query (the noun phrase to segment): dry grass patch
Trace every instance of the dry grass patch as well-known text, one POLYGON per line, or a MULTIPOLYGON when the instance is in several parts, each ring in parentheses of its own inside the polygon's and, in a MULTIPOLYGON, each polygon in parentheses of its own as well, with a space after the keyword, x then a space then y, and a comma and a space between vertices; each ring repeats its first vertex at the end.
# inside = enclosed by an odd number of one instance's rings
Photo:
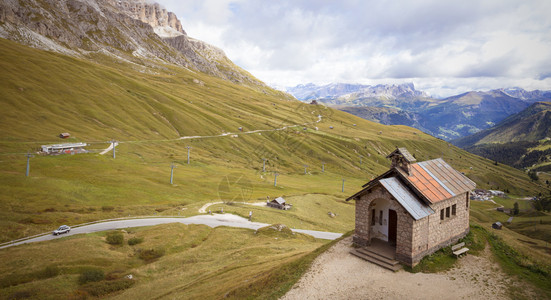
MULTIPOLYGON (((104 242, 107 233, 81 235, 40 243, 22 245, 0 251, 0 258, 5 262, 0 268, 0 272, 6 275, 1 280, 0 299, 12 296, 38 295, 54 285, 60 288, 47 294, 56 299, 89 295, 96 296, 108 295, 115 298, 128 299, 140 299, 161 297, 188 298, 221 298, 242 288, 276 275, 281 266, 293 262, 327 242, 287 231, 258 231, 222 227, 214 229, 203 225, 186 225, 177 223, 148 227, 134 228, 122 233, 125 239, 140 238, 144 241, 137 246, 130 246, 125 243, 114 247, 104 242), (79 283, 79 277, 92 270, 105 276, 79 283), (8 281, 15 273, 27 279, 16 282, 8 281), (57 272, 45 272, 54 265, 57 272), (125 278, 131 274, 133 279, 125 278)), ((267 285, 259 290, 273 287, 267 285)))

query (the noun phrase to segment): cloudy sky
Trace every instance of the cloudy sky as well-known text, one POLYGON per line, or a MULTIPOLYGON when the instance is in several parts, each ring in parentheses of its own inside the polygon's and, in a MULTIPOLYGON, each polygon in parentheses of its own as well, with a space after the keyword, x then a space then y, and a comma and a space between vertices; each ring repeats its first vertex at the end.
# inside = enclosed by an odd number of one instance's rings
POLYGON ((502 87, 516 87, 551 90, 551 0, 464 0, 456 1, 436 0, 394 1, 374 0, 155 0, 177 15, 189 36, 205 41, 223 49, 231 60, 268 84, 278 86, 291 86, 312 82, 318 84, 338 82, 371 84, 413 82, 417 89, 426 91, 435 96, 447 96, 470 90, 485 90, 502 87))

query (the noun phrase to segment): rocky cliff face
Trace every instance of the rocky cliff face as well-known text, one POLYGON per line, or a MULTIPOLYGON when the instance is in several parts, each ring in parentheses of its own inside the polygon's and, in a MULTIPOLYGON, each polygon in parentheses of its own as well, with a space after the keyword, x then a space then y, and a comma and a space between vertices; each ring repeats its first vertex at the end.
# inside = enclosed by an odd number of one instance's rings
POLYGON ((123 61, 128 61, 143 67, 159 67, 166 63, 179 65, 186 68, 196 70, 238 83, 264 87, 264 84, 234 64, 227 58, 222 50, 198 40, 189 38, 175 15, 157 4, 138 0, 2 0, 0 4, 0 37, 16 41, 29 46, 79 57, 99 60, 98 57, 107 55, 123 61))
POLYGON ((112 0, 108 1, 111 5, 120 9, 124 13, 133 18, 148 24, 152 27, 159 36, 164 37, 172 37, 182 35, 186 35, 186 33, 183 29, 181 23, 175 14, 166 10, 157 3, 153 3, 143 0, 112 0))

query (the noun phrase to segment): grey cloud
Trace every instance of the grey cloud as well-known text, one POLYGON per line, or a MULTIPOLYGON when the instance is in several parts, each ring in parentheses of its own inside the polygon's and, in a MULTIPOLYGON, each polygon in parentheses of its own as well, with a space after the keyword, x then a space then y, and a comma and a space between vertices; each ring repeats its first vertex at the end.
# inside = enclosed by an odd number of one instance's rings
MULTIPOLYGON (((189 1, 159 0, 170 10, 175 10, 184 24, 207 24, 214 26, 221 32, 219 47, 223 48, 231 57, 231 53, 239 53, 237 63, 243 66, 254 66, 252 73, 258 72, 274 83, 278 83, 302 76, 303 80, 294 84, 309 82, 311 78, 326 82, 340 79, 350 81, 357 75, 357 82, 375 79, 440 78, 461 79, 464 84, 490 83, 490 80, 478 81, 465 79, 483 77, 530 78, 536 80, 550 79, 551 57, 551 20, 546 13, 551 10, 551 1, 543 0, 522 1, 518 0, 473 0, 453 1, 431 0, 416 1, 346 0, 337 1, 319 0, 283 0, 277 1, 221 0, 189 1), (544 49, 536 59, 526 49, 513 44, 502 46, 510 52, 496 54, 484 51, 484 46, 503 32, 512 32, 511 36, 527 36, 544 49), (245 44, 254 46, 262 55, 248 57, 239 46, 245 44), (220 7, 207 7, 215 1, 220 7)), ((446 80, 446 84, 453 85, 454 80, 446 80)))

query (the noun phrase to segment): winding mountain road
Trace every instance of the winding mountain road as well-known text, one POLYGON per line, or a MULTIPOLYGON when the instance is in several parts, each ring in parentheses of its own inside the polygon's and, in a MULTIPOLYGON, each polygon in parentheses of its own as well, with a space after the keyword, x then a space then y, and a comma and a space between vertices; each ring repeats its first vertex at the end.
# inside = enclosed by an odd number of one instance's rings
MULTIPOLYGON (((211 227, 226 226, 230 227, 245 228, 256 230, 263 227, 271 225, 266 223, 250 222, 244 218, 230 214, 214 214, 212 215, 199 215, 185 218, 183 217, 155 217, 128 219, 109 221, 74 227, 69 233, 56 236, 49 233, 28 239, 22 240, 18 240, 2 244, 0 249, 22 244, 27 243, 46 241, 77 234, 82 234, 103 231, 121 229, 134 227, 151 226, 170 223, 197 224, 202 224, 211 227)), ((339 233, 297 229, 292 229, 293 232, 304 233, 320 239, 334 240, 338 238, 343 234, 339 233)))

